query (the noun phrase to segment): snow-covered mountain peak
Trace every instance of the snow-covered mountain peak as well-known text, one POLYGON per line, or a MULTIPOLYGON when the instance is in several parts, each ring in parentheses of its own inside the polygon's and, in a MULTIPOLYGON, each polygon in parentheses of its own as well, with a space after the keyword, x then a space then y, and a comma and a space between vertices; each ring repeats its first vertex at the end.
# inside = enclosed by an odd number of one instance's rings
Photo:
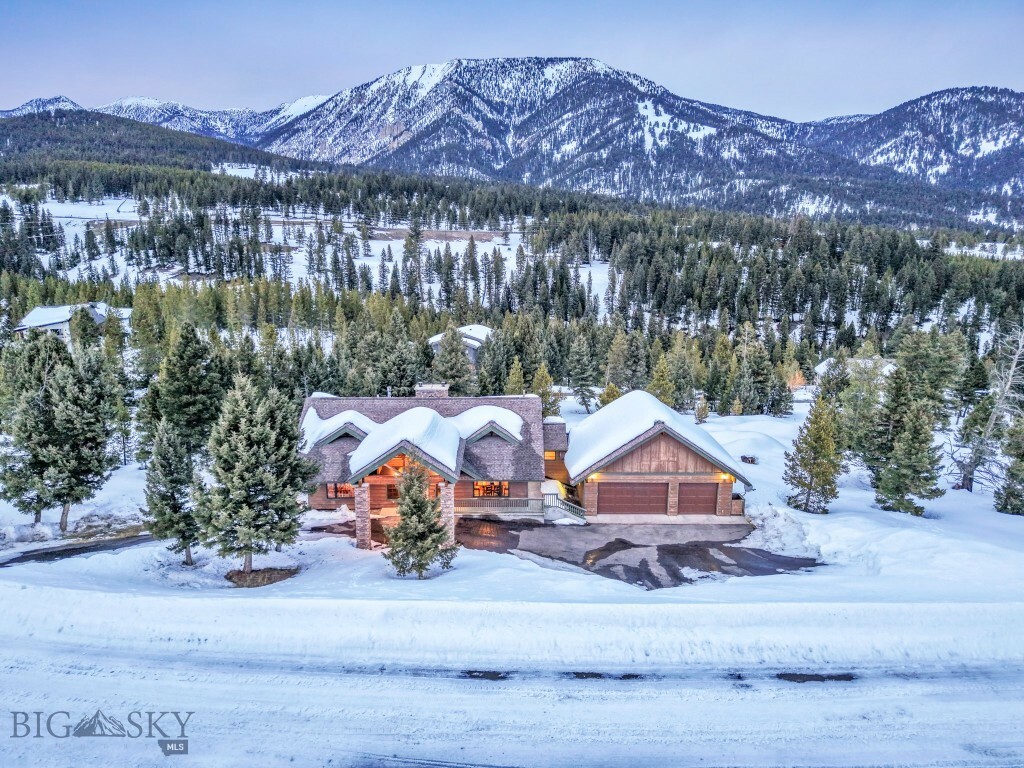
POLYGON ((65 96, 60 95, 53 97, 32 99, 13 109, 4 111, 0 109, 0 118, 7 118, 46 112, 65 111, 80 111, 84 108, 65 96))

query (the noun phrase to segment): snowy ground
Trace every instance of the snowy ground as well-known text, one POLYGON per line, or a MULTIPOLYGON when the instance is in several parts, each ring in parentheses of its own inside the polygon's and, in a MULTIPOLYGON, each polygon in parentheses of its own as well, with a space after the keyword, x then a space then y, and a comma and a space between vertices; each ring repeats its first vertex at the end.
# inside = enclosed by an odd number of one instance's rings
MULTIPOLYGON (((593 575, 544 567, 509 555, 463 551, 454 570, 427 581, 393 579, 378 552, 358 551, 349 540, 307 534, 287 551, 256 559, 258 565, 301 565, 298 577, 257 591, 232 589, 222 575, 236 564, 201 553, 198 568, 187 570, 159 544, 0 570, 0 692, 9 710, 125 713, 134 709, 195 710, 190 747, 198 764, 284 764, 397 765, 420 764, 559 765, 709 764, 714 765, 1023 765, 1024 741, 1019 725, 1024 711, 1024 600, 1024 520, 995 513, 989 496, 953 491, 928 505, 928 517, 915 518, 874 509, 863 476, 848 474, 830 516, 810 516, 786 509, 779 480, 782 457, 807 409, 800 402, 793 418, 713 417, 707 428, 734 454, 756 455, 748 506, 760 526, 747 543, 790 554, 815 554, 828 565, 807 572, 709 582, 651 592, 593 575), (796 683, 775 679, 778 672, 853 673, 853 681, 796 683)), ((163 764, 159 748, 142 740, 0 739, 0 764, 78 765, 163 764)))

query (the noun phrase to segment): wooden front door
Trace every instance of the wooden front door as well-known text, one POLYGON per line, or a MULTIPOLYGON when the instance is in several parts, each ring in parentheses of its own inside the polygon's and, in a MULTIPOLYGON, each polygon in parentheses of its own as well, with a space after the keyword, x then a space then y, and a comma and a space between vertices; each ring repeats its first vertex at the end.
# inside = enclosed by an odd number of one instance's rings
POLYGON ((667 513, 668 483, 646 482, 600 482, 598 494, 598 514, 659 514, 663 515, 667 513))
POLYGON ((678 514, 716 514, 718 483, 685 483, 681 482, 678 487, 678 514))

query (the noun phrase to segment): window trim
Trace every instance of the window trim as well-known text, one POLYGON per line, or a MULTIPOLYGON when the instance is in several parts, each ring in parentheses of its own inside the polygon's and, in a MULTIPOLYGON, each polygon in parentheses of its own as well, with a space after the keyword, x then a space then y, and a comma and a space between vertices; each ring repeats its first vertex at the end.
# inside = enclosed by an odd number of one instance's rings
POLYGON ((333 500, 338 499, 347 499, 354 498, 354 486, 346 483, 332 482, 334 483, 325 483, 325 488, 326 498, 333 500))

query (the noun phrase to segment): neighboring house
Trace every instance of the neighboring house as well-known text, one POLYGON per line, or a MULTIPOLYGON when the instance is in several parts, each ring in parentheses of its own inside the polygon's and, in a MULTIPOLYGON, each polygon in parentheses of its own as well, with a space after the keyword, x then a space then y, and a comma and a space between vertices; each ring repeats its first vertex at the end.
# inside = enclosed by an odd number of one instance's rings
MULTIPOLYGON (((459 326, 458 331, 472 363, 475 367, 479 347, 490 337, 493 332, 491 328, 478 324, 459 326)), ((438 353, 444 333, 429 337, 428 342, 434 353, 438 353)))
POLYGON ((32 309, 13 330, 16 334, 23 335, 32 329, 56 334, 69 345, 72 343, 70 327, 71 316, 80 308, 85 310, 98 326, 105 322, 108 315, 115 314, 127 324, 130 319, 131 309, 114 308, 103 302, 93 302, 87 304, 52 306, 39 306, 32 309))
POLYGON ((428 469, 431 495, 440 498, 443 520, 453 529, 455 516, 489 515, 543 518, 570 515, 597 521, 649 521, 640 515, 655 515, 658 522, 682 521, 681 515, 741 516, 742 499, 733 500, 733 482, 750 486, 727 451, 690 419, 673 411, 646 392, 632 392, 598 411, 568 432, 562 419, 543 419, 540 400, 534 395, 495 397, 448 397, 434 389, 428 395, 418 390, 413 398, 342 398, 318 393, 305 401, 301 419, 304 441, 300 450, 319 465, 315 491, 309 495, 308 505, 321 511, 347 506, 355 511, 358 547, 370 546, 370 518, 395 514, 401 473, 410 461, 428 469), (570 499, 543 492, 542 485, 547 478, 565 483, 570 499))
MULTIPOLYGON (((883 376, 889 376, 896 368, 896 364, 890 360, 875 356, 871 361, 881 361, 883 364, 881 368, 881 372, 883 376)), ((829 367, 833 362, 835 358, 829 357, 824 360, 814 368, 816 376, 820 377, 825 374, 829 367)), ((847 361, 847 367, 866 365, 869 361, 861 358, 854 357, 850 357, 847 361)))

